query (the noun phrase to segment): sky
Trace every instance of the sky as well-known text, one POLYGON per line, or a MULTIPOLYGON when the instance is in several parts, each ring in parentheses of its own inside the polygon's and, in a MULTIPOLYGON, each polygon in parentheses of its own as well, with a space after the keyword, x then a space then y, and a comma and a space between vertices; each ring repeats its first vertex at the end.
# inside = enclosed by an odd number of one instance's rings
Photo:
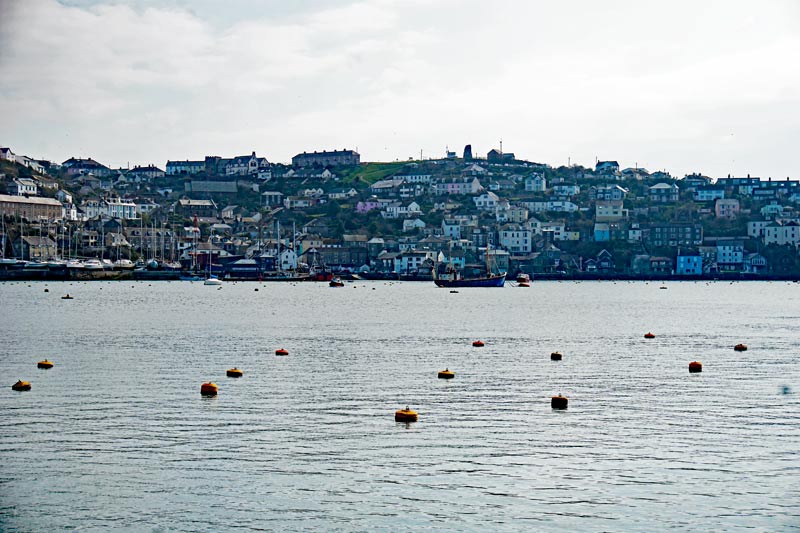
POLYGON ((111 167, 156 164, 163 169, 167 160, 200 159, 207 155, 229 157, 255 152, 273 162, 287 162, 298 152, 331 149, 358 149, 363 161, 391 161, 444 156, 447 148, 460 153, 468 143, 478 155, 500 147, 520 158, 558 166, 616 159, 621 166, 670 171, 676 177, 696 171, 713 177, 750 175, 773 179, 800 178, 796 149, 800 144, 800 7, 799 1, 681 0, 658 2, 625 1, 341 0, 168 0, 162 1, 0 0, 0 143, 17 153, 61 162, 71 157, 91 157, 111 167))

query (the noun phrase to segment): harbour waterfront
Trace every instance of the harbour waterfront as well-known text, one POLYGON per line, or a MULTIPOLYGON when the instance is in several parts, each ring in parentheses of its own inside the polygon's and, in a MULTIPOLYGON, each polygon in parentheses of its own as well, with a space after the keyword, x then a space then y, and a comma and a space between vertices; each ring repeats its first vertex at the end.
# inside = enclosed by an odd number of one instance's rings
POLYGON ((426 283, 355 282, 333 290, 325 284, 225 284, 220 290, 196 282, 86 282, 38 283, 0 283, 3 337, 0 366, 6 387, 0 395, 0 530, 48 531, 62 528, 205 531, 237 529, 298 530, 544 530, 785 529, 800 526, 799 435, 800 285, 792 283, 663 283, 593 282, 533 282, 529 288, 443 290, 426 283), (408 405, 419 413, 418 423, 395 423, 394 412, 408 405), (209 379, 220 385, 219 397, 201 398, 198 386, 209 379), (552 411, 549 397, 560 393, 570 398, 568 410, 552 411), (15 392, 9 388, 18 378, 32 382, 31 392, 15 392), (703 373, 688 374, 689 361, 702 361, 703 373), (224 377, 231 366, 244 370, 242 379, 224 377), (456 372, 453 380, 436 379, 444 367, 456 372), (40 371, 35 362, 48 358, 54 368, 40 371), (750 347, 745 353, 732 350, 741 341, 750 347), (281 346, 290 352, 285 358, 273 355, 281 346), (564 354, 561 361, 549 360, 555 349, 564 354), (481 349, 471 347, 475 338, 486 342, 481 349))

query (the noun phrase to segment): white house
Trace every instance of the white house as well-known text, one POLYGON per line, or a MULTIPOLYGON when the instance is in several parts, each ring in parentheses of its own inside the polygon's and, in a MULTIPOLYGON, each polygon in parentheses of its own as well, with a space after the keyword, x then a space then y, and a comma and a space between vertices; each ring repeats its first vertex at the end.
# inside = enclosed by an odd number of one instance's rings
POLYGON ((428 264, 433 264, 436 256, 435 252, 431 251, 426 251, 410 250, 398 254, 394 259, 394 271, 401 273, 415 273, 428 264))
POLYGON ((421 215, 422 213, 419 204, 413 201, 407 205, 404 205, 398 201, 387 205, 381 213, 384 218, 390 219, 394 219, 421 215))
POLYGON ((483 210, 495 210, 497 206, 499 201, 499 197, 495 193, 491 192, 486 192, 474 198, 473 199, 477 208, 483 210))
POLYGON ((716 260, 720 271, 736 271, 741 270, 744 262, 744 247, 742 241, 731 240, 733 241, 717 241, 717 252, 716 260))
POLYGON ((793 221, 779 222, 777 221, 770 223, 763 228, 763 238, 765 244, 790 245, 797 246, 800 241, 800 225, 797 221, 793 221))
POLYGON ((442 227, 443 235, 452 239, 461 239, 461 226, 457 220, 445 218, 442 221, 442 227))
POLYGON ((418 218, 413 218, 409 219, 405 219, 403 222, 403 231, 405 232, 414 231, 418 229, 423 229, 426 227, 426 223, 422 220, 418 218))
POLYGON ((38 186, 36 182, 29 178, 15 178, 9 187, 9 194, 16 196, 36 196, 38 193, 38 186))
POLYGON ((16 158, 15 154, 11 150, 10 148, 6 147, 0 147, 0 159, 9 161, 10 162, 15 162, 16 158))
POLYGON ((525 179, 525 191, 530 192, 544 192, 546 189, 546 178, 542 175, 537 173, 530 176, 525 179))
POLYGON ((721 186, 698 186, 694 192, 694 200, 697 201, 707 202, 725 198, 725 188, 721 186))
POLYGON ((679 189, 676 184, 672 183, 669 184, 665 183, 659 183, 648 188, 648 194, 651 201, 658 203, 668 203, 677 202, 679 197, 679 189))
POLYGON ((580 193, 580 186, 575 184, 560 183, 553 186, 552 189, 552 193, 557 196, 564 197, 570 197, 576 195, 580 193))
POLYGON ((530 254, 533 248, 533 234, 532 230, 523 226, 510 224, 502 227, 499 233, 499 242, 501 246, 507 250, 516 254, 530 254))

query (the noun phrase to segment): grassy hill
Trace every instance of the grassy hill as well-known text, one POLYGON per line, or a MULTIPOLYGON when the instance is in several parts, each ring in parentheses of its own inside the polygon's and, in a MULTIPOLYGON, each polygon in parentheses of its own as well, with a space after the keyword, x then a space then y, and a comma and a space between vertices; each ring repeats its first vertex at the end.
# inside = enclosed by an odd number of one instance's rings
POLYGON ((355 185, 359 182, 366 185, 371 185, 378 181, 389 177, 400 172, 407 163, 395 162, 390 163, 365 163, 342 172, 341 177, 342 183, 355 185))

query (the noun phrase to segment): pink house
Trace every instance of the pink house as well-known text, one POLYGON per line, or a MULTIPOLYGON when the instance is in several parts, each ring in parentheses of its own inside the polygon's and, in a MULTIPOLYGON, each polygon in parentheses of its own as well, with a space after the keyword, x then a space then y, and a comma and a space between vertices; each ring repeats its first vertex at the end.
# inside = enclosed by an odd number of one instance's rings
POLYGON ((360 214, 364 214, 376 209, 380 209, 382 207, 382 203, 375 198, 371 198, 365 201, 359 201, 356 206, 356 212, 360 214))

